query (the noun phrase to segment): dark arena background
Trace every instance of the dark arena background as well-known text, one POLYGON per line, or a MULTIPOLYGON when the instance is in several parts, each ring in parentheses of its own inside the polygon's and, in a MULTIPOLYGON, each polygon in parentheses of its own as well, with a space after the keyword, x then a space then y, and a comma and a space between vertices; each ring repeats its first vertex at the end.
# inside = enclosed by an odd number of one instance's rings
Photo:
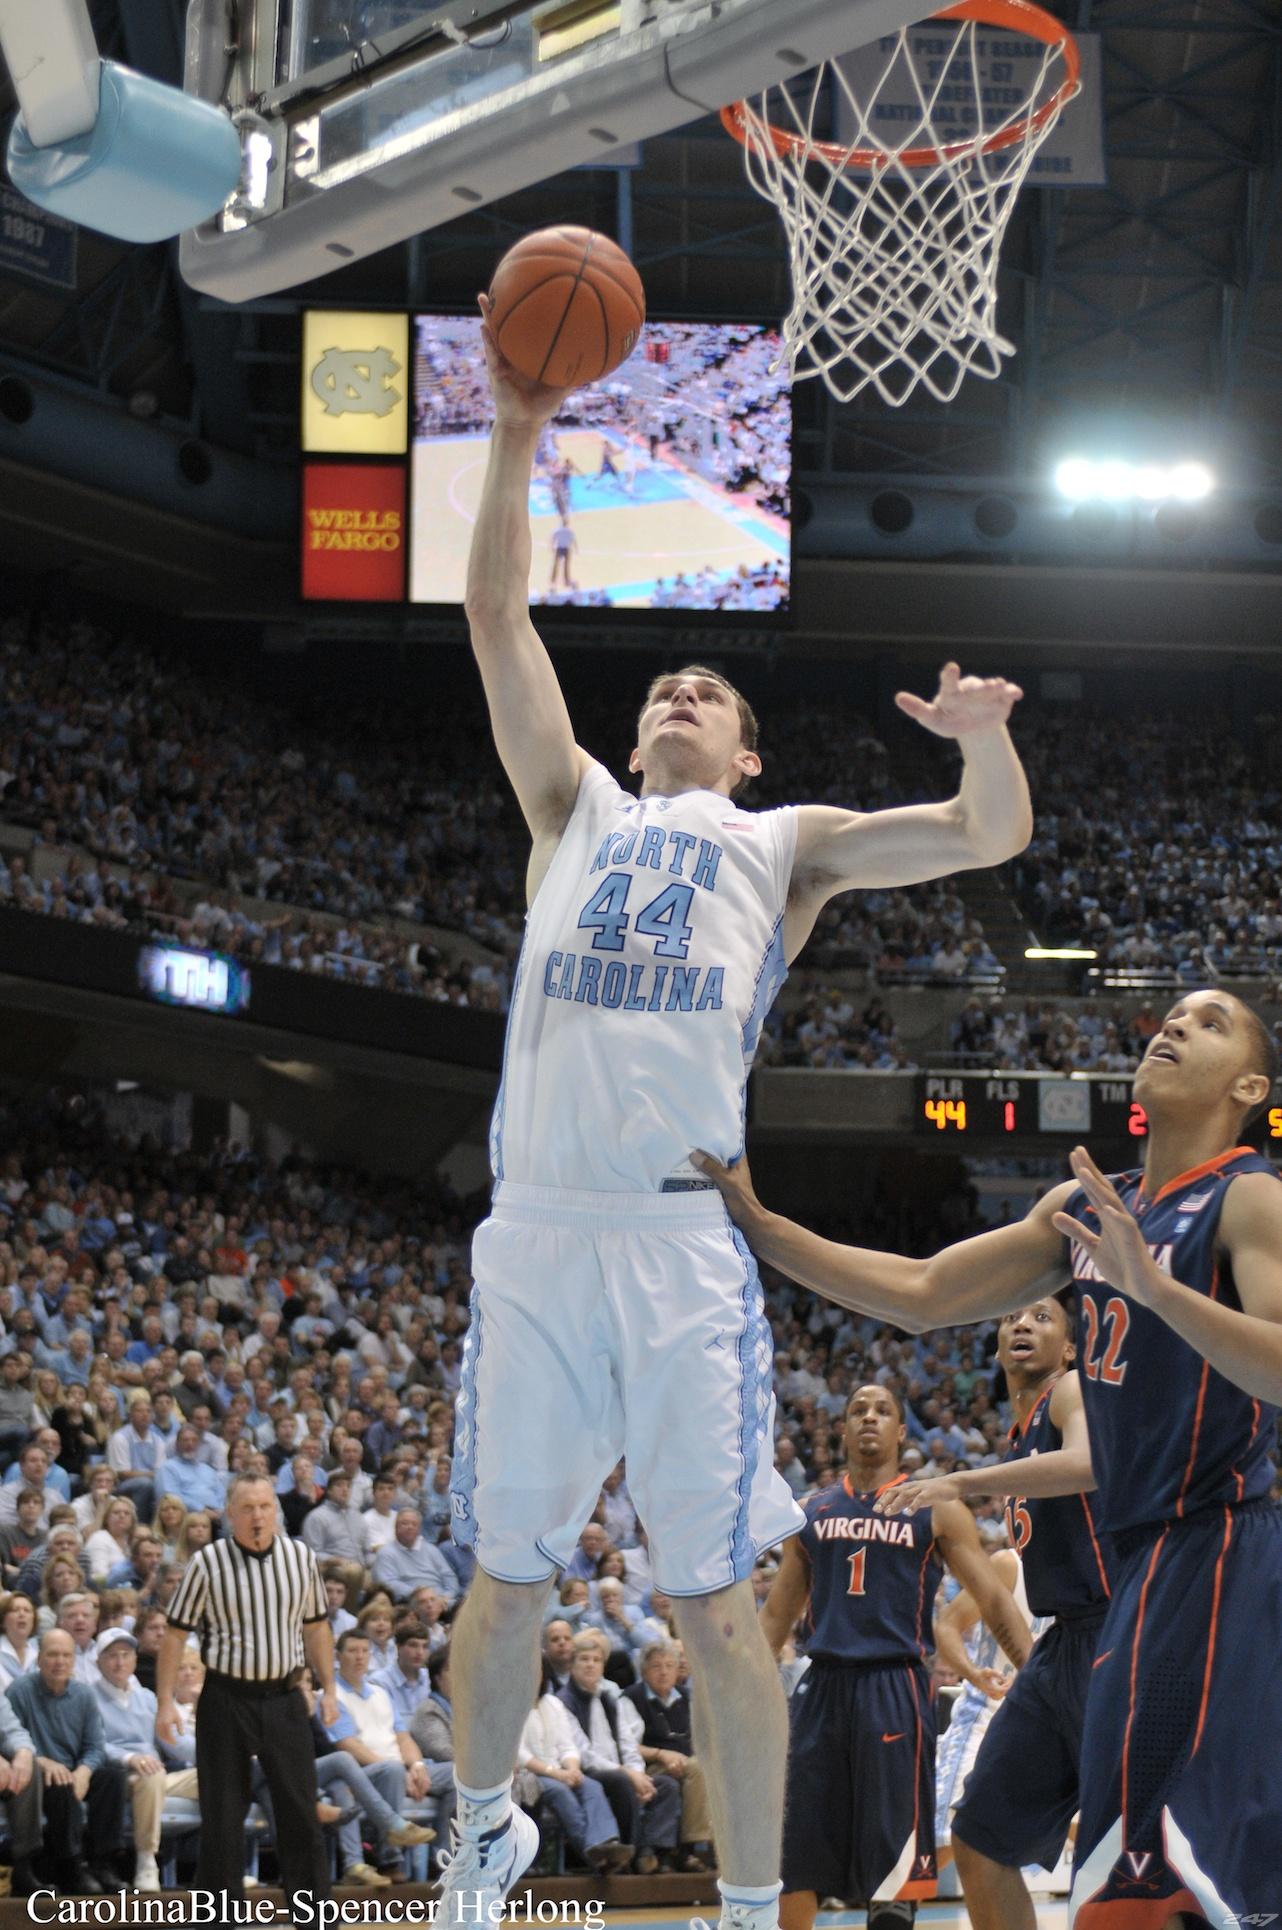
MULTIPOLYGON (((952 400, 839 400, 774 368, 790 287, 783 233, 714 112, 476 205, 320 278, 233 302, 183 279, 177 241, 135 244, 46 213, 0 181, 0 1465, 29 1486, 24 1443, 53 1431, 55 1497, 75 1509, 60 1580, 49 1527, 0 1504, 4 1589, 33 1592, 43 1630, 83 1588, 97 1629, 136 1630, 144 1681, 169 1602, 231 1468, 267 1467, 298 1537, 333 1471, 355 1470, 362 1512, 381 1468, 424 1518, 418 1593, 333 1542, 333 1614, 369 1625, 384 1669, 408 1606, 442 1655, 472 1571, 451 1540, 449 1476, 476 1228, 490 1197, 487 1137, 523 928, 527 836, 494 750, 460 599, 491 418, 474 305, 504 250, 534 228, 573 223, 619 239, 639 268, 653 324, 633 359, 559 418, 533 490, 531 603, 582 743, 625 783, 638 703, 656 675, 696 661, 735 683, 758 714, 763 770, 743 801, 880 807, 953 795, 961 760, 895 708, 900 689, 931 696, 946 660, 1023 687, 1010 727, 1034 800, 1032 842, 1007 864, 831 902, 767 1017, 745 1103, 752 1177, 768 1205, 836 1239, 913 1254, 1022 1218, 1083 1142, 1110 1173, 1142 1165, 1149 1125, 1130 1078, 1173 1003, 1207 985, 1246 1000, 1282 1046, 1282 38, 1276 11, 1248 0, 1048 0, 1086 45, 1099 165, 1031 177, 1002 247, 997 324, 1016 352, 952 400), (93 1480, 138 1391, 167 1399, 166 1455, 197 1410, 203 1468, 141 1552, 131 1535, 157 1517, 159 1481, 107 1547, 93 1480), (556 578, 556 529, 574 528, 573 565, 556 578)), ((879 1377, 905 1404, 908 1466, 942 1473, 997 1457, 1012 1417, 992 1323, 913 1336, 837 1308, 763 1267, 774 1345, 778 1467, 801 1499, 842 1477, 845 1397, 879 1377)), ((534 1784, 542 1838, 530 1898, 650 1926, 717 1911, 713 1842, 602 1876, 577 1856, 534 1784)), ((597 1510, 616 1564, 581 1551, 557 1591, 572 1627, 607 1626, 613 1678, 627 1685, 672 1605, 654 1600, 625 1479, 597 1510)), ((325 1827, 336 1892, 374 1922, 430 1900, 446 1836, 383 1856, 363 1818, 325 1827)), ((186 24, 181 0, 92 0, 101 55, 181 87, 186 24)), ((192 1883, 200 1806, 167 1800, 157 1867, 167 1893, 192 1883)), ((278 1896, 272 1819, 256 1801, 245 1832, 251 1899, 278 1896)), ((1040 1930, 1067 1926, 1070 1854, 1032 1879, 1040 1930)), ((952 1929, 970 1922, 949 1866, 918 1920, 952 1929)), ((139 1909, 129 1809, 117 1853, 124 1909, 139 1909)), ((34 1649, 14 1651, 0 1600, 0 1688, 31 1668, 34 1649)), ((1282 1158, 1282 1092, 1253 1128, 1265 1153, 1282 1158)), ((821 1896, 824 1924, 864 1922, 861 1897, 821 1896)), ((1002 1503, 974 1502, 984 1546, 1004 1544, 1002 1503)), ((353 5, 329 59, 368 42, 353 5)), ((941 1726, 960 1682, 933 1656, 941 1726)), ((440 1790, 410 1806, 432 1828, 440 1790)), ((0 119, 17 106, 0 67, 0 119)))

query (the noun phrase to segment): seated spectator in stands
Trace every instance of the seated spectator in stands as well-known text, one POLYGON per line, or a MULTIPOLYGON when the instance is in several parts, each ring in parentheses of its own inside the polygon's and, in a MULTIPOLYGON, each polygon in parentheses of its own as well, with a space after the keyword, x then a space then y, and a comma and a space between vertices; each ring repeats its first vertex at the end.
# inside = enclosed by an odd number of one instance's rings
POLYGON ((453 1773, 455 1754, 448 1644, 430 1657, 427 1670, 430 1680, 430 1694, 415 1707, 409 1726, 411 1738, 420 1751, 429 1776, 430 1792, 437 1802, 436 1821, 438 1837, 446 1839, 455 1814, 456 1790, 453 1773))
POLYGON ((47 1526, 51 1509, 66 1502, 68 1497, 52 1477, 47 1451, 37 1438, 31 1438, 22 1449, 15 1464, 11 1465, 0 1489, 0 1527, 13 1526, 18 1518, 18 1497, 25 1489, 41 1492, 43 1507, 41 1527, 47 1526))
POLYGON ((617 1695, 612 1686, 603 1691, 607 1643, 598 1631, 588 1629, 575 1636, 570 1682, 557 1693, 570 1714, 573 1744, 585 1772, 601 1782, 615 1815, 620 1841, 634 1845, 633 1867, 637 1874, 650 1875, 658 1868, 660 1854, 676 1850, 681 1802, 678 1783, 663 1771, 652 1777, 646 1771, 637 1742, 643 1728, 637 1709, 617 1695))
MULTIPOLYGON (((363 1513, 371 1504, 373 1491, 372 1477, 363 1467, 364 1448, 358 1434, 346 1432, 340 1438, 336 1429, 331 1441, 338 1440, 336 1463, 351 1479, 350 1504, 363 1513)), ((359 1415, 359 1411, 353 1418, 353 1426, 359 1415)))
MULTIPOLYGON (((619 1842, 615 1817, 600 1781, 585 1774, 575 1745, 569 1712, 557 1696, 541 1682, 518 1745, 517 1768, 535 1779, 528 1798, 545 1800, 564 1836, 568 1850, 590 1868, 602 1874, 621 1872, 632 1864, 633 1845, 619 1842)), ((536 1805, 521 1792, 519 1773, 513 1795, 530 1809, 536 1805)))
POLYGON ((151 1519, 155 1504, 155 1479, 166 1458, 166 1444, 153 1427, 151 1403, 147 1395, 136 1391, 129 1400, 128 1421, 110 1435, 107 1445, 107 1459, 116 1474, 117 1490, 134 1501, 140 1519, 151 1519))
POLYGON ((116 1490, 116 1479, 114 1470, 105 1464, 97 1464, 89 1471, 87 1491, 72 1502, 74 1519, 82 1535, 87 1537, 97 1526, 105 1500, 116 1490))
POLYGON ((38 1630, 42 1634, 57 1626, 59 1608, 62 1600, 71 1594, 83 1594, 87 1588, 87 1580, 77 1560, 71 1556, 55 1553, 46 1565, 40 1594, 41 1604, 38 1615, 38 1630))
POLYGON ((775 1468, 792 1489, 795 1496, 801 1494, 808 1486, 805 1470, 793 1441, 786 1435, 780 1437, 776 1443, 775 1456, 775 1468))
POLYGON ((543 1625, 542 1650, 544 1678, 549 1687, 549 1692, 554 1693, 565 1686, 570 1679, 575 1631, 569 1621, 558 1616, 543 1625))
POLYGON ((31 1860, 43 1842, 44 1830, 42 1815, 43 1778, 36 1763, 34 1742, 4 1695, 0 1693, 0 1756, 5 1772, 0 1788, 8 1844, 6 1861, 11 1865, 7 1894, 13 1897, 29 1897, 37 1887, 31 1860))
POLYGON ((610 1545, 605 1529, 597 1521, 589 1521, 581 1533, 578 1544, 562 1574, 562 1580, 577 1579, 588 1581, 595 1580, 600 1559, 610 1545))
POLYGON ((365 1576, 363 1526, 362 1516, 350 1503, 351 1477, 339 1467, 330 1473, 324 1499, 306 1514, 300 1537, 324 1564, 327 1572, 341 1571, 347 1583, 347 1606, 353 1609, 359 1600, 365 1576))
MULTIPOLYGON (((179 1429, 185 1417, 168 1388, 162 1384, 156 1384, 151 1388, 152 1406, 152 1427, 164 1442, 167 1455, 171 1455, 175 1449, 179 1429)), ((191 1418, 196 1423, 198 1408, 191 1418)), ((202 1451, 197 1458, 207 1458, 202 1451)))
POLYGON ((366 1567, 372 1569, 377 1555, 394 1539, 396 1523, 397 1487, 395 1479, 390 1473, 381 1472, 372 1479, 372 1503, 363 1510, 361 1517, 363 1532, 363 1555, 366 1567))
POLYGON ((448 1609, 444 1597, 428 1584, 415 1590, 409 1599, 406 1612, 409 1618, 418 1622, 428 1630, 430 1653, 434 1653, 447 1644, 450 1638, 450 1628, 444 1618, 448 1609))
POLYGON ((651 1588, 651 1612, 640 1619, 631 1632, 631 1637, 643 1649, 648 1642, 661 1642, 672 1641, 672 1596, 663 1593, 661 1588, 651 1588))
POLYGON ((431 1470, 430 1477, 422 1490, 422 1505, 425 1529, 434 1540, 451 1526, 450 1482, 452 1463, 448 1455, 438 1454, 431 1470))
POLYGON ((620 1462, 605 1479, 602 1492, 603 1527, 609 1542, 616 1549, 621 1550, 635 1544, 638 1520, 624 1477, 624 1466, 620 1462))
POLYGON ((637 1681, 634 1650, 634 1627, 641 1618, 637 1609, 628 1609, 625 1603, 623 1582, 615 1577, 607 1577, 596 1583, 599 1611, 595 1625, 600 1627, 610 1643, 610 1652, 606 1667, 607 1678, 624 1687, 637 1681))
POLYGON ((102 1720, 107 1756, 123 1765, 128 1777, 136 1858, 133 1886, 142 1892, 161 1889, 156 1855, 160 1844, 163 1804, 168 1797, 199 1799, 195 1767, 167 1772, 155 1749, 156 1696, 136 1680, 136 1640, 129 1631, 110 1627, 97 1636, 94 1648, 99 1674, 93 1686, 102 1720))
POLYGON ((377 1868, 398 1865, 397 1848, 432 1841, 433 1831, 406 1821, 403 1816, 405 1800, 422 1801, 428 1793, 430 1778, 409 1734, 396 1726, 391 1699, 385 1690, 367 1681, 369 1645, 366 1637, 354 1628, 346 1630, 338 1640, 338 1670, 336 1685, 340 1707, 339 1721, 329 1729, 331 1740, 361 1767, 398 1820, 389 1828, 377 1827, 379 1846, 377 1868))
POLYGON ((348 1583, 341 1566, 332 1568, 327 1562, 322 1569, 328 1607, 328 1617, 335 1645, 344 1633, 356 1627, 356 1616, 347 1609, 348 1583))
POLYGON ((193 1423, 185 1422, 179 1427, 174 1454, 162 1460, 155 1479, 155 1490, 157 1497, 173 1493, 189 1509, 205 1509, 221 1519, 226 1490, 226 1476, 217 1472, 198 1457, 200 1435, 193 1423))
POLYGON ((367 1637, 370 1644, 370 1679, 378 1679, 382 1671, 393 1668, 397 1661, 397 1644, 395 1636, 396 1615, 389 1597, 380 1591, 369 1598, 357 1612, 356 1624, 367 1637))
POLYGON ((574 1631, 587 1624, 591 1618, 589 1582, 583 1577, 570 1577, 563 1574, 556 1590, 556 1601, 549 1603, 545 1612, 549 1618, 559 1617, 569 1622, 574 1631))
POLYGON ((119 1883, 110 1862, 122 1838, 126 1784, 124 1766, 107 1755, 100 1711, 93 1690, 73 1678, 76 1645, 65 1630, 51 1630, 41 1637, 37 1670, 17 1678, 6 1692, 11 1709, 32 1740, 43 1778, 44 1842, 55 1863, 57 1888, 94 1896, 116 1888, 119 1883))
POLYGON ((193 1555, 212 1542, 215 1537, 215 1519, 208 1510, 196 1509, 187 1513, 172 1564, 181 1573, 193 1555))
MULTIPOLYGON (((51 1422, 59 1437, 61 1446, 60 1460, 76 1488, 83 1486, 90 1463, 101 1451, 102 1444, 89 1406, 87 1386, 78 1379, 72 1379, 63 1391, 62 1401, 53 1410, 51 1422)), ((72 1336, 72 1349, 83 1339, 87 1351, 89 1344, 87 1336, 77 1333, 72 1336)))
MULTIPOLYGON (((408 1730, 413 1712, 430 1695, 431 1685, 428 1669, 429 1637, 426 1627, 412 1620, 402 1620, 395 1629, 396 1659, 389 1667, 376 1671, 371 1668, 369 1680, 387 1691, 391 1701, 397 1729, 408 1730)), ((368 1628, 360 1630, 368 1636, 368 1628)))
POLYGON ((9 1351, 0 1360, 0 1467, 8 1468, 30 1434, 34 1397, 25 1380, 29 1365, 24 1356, 15 1351, 9 1351))
POLYGON ((416 1587, 428 1584, 440 1591, 448 1606, 453 1606, 460 1592, 454 1571, 435 1545, 425 1540, 421 1532, 422 1519, 418 1509, 402 1508, 397 1511, 394 1539, 381 1550, 373 1563, 372 1576, 374 1581, 387 1588, 396 1601, 405 1601, 416 1587))
POLYGON ((151 1533, 162 1542, 162 1557, 167 1560, 178 1559, 179 1540, 187 1515, 187 1509, 176 1493, 167 1493, 158 1500, 154 1518, 149 1525, 151 1533))
MULTIPOLYGON (((136 1615, 133 1629, 137 1642, 136 1671, 137 1679, 146 1687, 154 1692, 156 1685, 156 1659, 159 1653, 167 1623, 164 1611, 153 1606, 142 1606, 136 1615)), ((194 1764, 194 1751, 191 1759, 194 1764)))
POLYGON ((144 1599, 149 1598, 155 1585, 162 1561, 163 1550, 161 1541, 146 1528, 136 1530, 131 1539, 128 1558, 109 1571, 106 1580, 108 1586, 134 1588, 144 1599))
MULTIPOLYGON (((62 1439, 57 1429, 47 1422, 37 1429, 35 1438, 44 1449, 48 1462, 46 1485, 57 1488, 61 1500, 70 1502, 72 1490, 71 1479, 66 1468, 61 1465, 62 1439)), ((20 1474, 11 1468, 4 1478, 8 1484, 20 1483, 20 1474)))
POLYGON ((103 1584, 110 1572, 130 1560, 132 1539, 137 1530, 137 1513, 134 1504, 126 1495, 113 1494, 108 1496, 97 1525, 84 1545, 83 1562, 94 1585, 103 1584))
POLYGON ((96 1686, 98 1675, 95 1646, 99 1617, 99 1599, 87 1590, 71 1591, 62 1597, 57 1606, 57 1626, 71 1636, 75 1646, 73 1677, 92 1689, 96 1686))
POLYGON ((662 1772, 675 1777, 681 1788, 680 1850, 673 1867, 691 1873, 707 1870, 709 1864, 698 1851, 711 1842, 712 1828, 703 1769, 694 1754, 689 1698, 677 1685, 678 1647, 674 1642, 652 1642, 642 1652, 642 1681, 622 1692, 639 1712, 643 1725, 637 1748, 650 1773, 662 1772))
POLYGON ((16 1582, 20 1570, 43 1541, 42 1521, 45 1511, 45 1497, 39 1489, 23 1487, 18 1492, 16 1519, 12 1524, 0 1529, 0 1574, 6 1587, 12 1587, 16 1582))
POLYGON ((16 1677, 35 1668, 37 1659, 36 1610, 34 1602, 26 1595, 13 1591, 0 1598, 0 1691, 4 1691, 16 1677))
POLYGON ((68 1557, 78 1566, 82 1540, 70 1510, 65 1505, 59 1510, 51 1511, 53 1518, 44 1539, 38 1543, 20 1569, 16 1584, 18 1589, 32 1598, 43 1600, 43 1585, 49 1563, 58 1556, 68 1557))
POLYGON ((325 1477, 317 1467, 313 1455, 306 1449, 301 1449, 279 1472, 275 1483, 287 1532, 298 1538, 310 1513, 325 1499, 327 1482, 325 1477))
POLYGON ((634 1545, 617 1551, 623 1565, 624 1598, 627 1605, 645 1611, 653 1581, 647 1534, 643 1526, 638 1524, 634 1545))

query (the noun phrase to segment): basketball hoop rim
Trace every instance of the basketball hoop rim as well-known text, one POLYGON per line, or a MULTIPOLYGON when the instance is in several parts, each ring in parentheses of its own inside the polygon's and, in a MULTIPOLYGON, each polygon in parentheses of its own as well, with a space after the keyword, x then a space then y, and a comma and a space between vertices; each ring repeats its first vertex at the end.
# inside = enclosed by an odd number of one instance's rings
MULTIPOLYGON (((1080 91, 1081 60, 1076 40, 1068 27, 1030 0, 958 0, 955 4, 928 16, 930 21, 971 21, 1034 38, 1058 51, 1064 60, 1065 76, 1060 86, 1040 107, 978 143, 973 139, 940 148, 919 146, 892 155, 881 149, 861 148, 849 149, 835 143, 815 141, 765 121, 764 130, 780 156, 820 157, 836 170, 881 168, 892 158, 904 167, 919 169, 1008 148, 1046 127, 1065 103, 1080 91)), ((747 145, 749 104, 741 99, 720 110, 722 125, 742 145, 747 145)))

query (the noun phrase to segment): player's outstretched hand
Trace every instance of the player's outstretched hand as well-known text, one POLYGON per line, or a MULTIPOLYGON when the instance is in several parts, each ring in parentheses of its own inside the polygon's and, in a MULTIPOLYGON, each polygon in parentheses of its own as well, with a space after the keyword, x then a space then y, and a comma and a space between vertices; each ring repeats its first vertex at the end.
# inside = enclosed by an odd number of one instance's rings
POLYGON ((1015 703, 1024 695, 1020 687, 1001 678, 963 677, 957 663, 949 662, 942 667, 938 694, 930 703, 913 693, 899 692, 894 700, 901 711, 935 734, 947 738, 958 738, 980 731, 994 729, 1007 723, 1015 703))
POLYGON ((888 1516, 903 1514, 911 1516, 923 1509, 927 1509, 963 1498, 954 1477, 944 1475, 905 1480, 884 1491, 874 1502, 874 1512, 888 1516))
POLYGON ((721 1191, 731 1218, 740 1229, 747 1232, 755 1221, 760 1219, 765 1211, 755 1193, 746 1156, 741 1158, 732 1166, 725 1165, 710 1154, 697 1149, 690 1154, 691 1162, 710 1179, 721 1191))
POLYGON ((493 303, 487 294, 479 294, 478 303, 482 318, 482 341, 496 412, 496 422, 533 426, 538 426, 552 419, 560 408, 569 391, 556 389, 522 375, 500 351, 491 326, 493 303))
POLYGON ((1151 1305, 1160 1294, 1163 1280, 1136 1219, 1127 1210, 1109 1179, 1098 1168, 1084 1147, 1078 1146, 1070 1154, 1070 1166, 1099 1222, 1098 1233, 1062 1211, 1052 1216, 1055 1228, 1085 1249, 1103 1280, 1142 1304, 1151 1305))

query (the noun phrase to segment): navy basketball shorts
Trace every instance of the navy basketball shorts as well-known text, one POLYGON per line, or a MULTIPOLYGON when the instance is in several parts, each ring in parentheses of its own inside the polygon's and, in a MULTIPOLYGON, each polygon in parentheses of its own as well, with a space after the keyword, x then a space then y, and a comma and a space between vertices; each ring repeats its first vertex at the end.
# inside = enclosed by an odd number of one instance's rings
POLYGON ((935 1714, 929 1678, 923 1667, 915 1662, 845 1665, 813 1662, 791 1697, 782 1869, 784 1892, 810 1891, 859 1904, 902 1898, 923 1899, 934 1896, 936 1879, 934 1833, 935 1714))
POLYGON ((993 1861, 1015 1869, 1035 1863, 1050 1871, 1059 1860, 1071 1821, 1079 1806, 1079 1769, 1086 1704, 1104 1616, 1103 1609, 1098 1615, 1055 1622, 1040 1635, 989 1725, 953 1819, 953 1836, 993 1861))
POLYGON ((502 1182, 496 1189, 491 1217, 474 1234, 472 1320, 465 1342, 451 1483, 453 1536, 495 1580, 538 1583, 566 1566, 610 1470, 625 1453, 629 1491, 648 1533, 654 1582, 673 1597, 711 1593, 750 1576, 759 1552, 801 1529, 805 1518, 774 1463, 773 1344, 755 1261, 714 1190, 638 1194, 565 1191, 502 1182))
POLYGON ((1083 1739, 1081 1812, 1069 1915, 1072 1930, 1160 1930, 1176 1911, 1215 1926, 1270 1921, 1282 1905, 1282 1507, 1263 1499, 1203 1510, 1183 1520, 1114 1536, 1121 1563, 1092 1678, 1083 1739))

